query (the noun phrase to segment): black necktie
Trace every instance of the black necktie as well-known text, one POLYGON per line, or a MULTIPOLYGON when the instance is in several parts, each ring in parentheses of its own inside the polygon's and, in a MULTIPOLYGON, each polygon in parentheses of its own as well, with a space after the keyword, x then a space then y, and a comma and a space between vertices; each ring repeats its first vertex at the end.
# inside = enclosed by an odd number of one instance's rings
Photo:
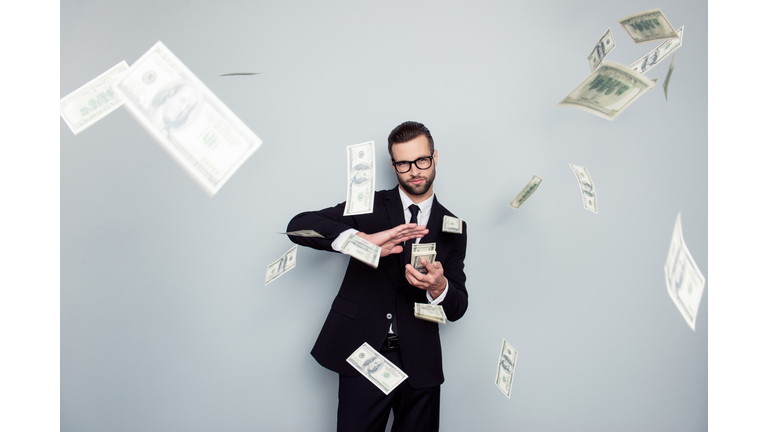
POLYGON ((409 209, 411 213, 411 218, 409 223, 417 223, 418 217, 418 213, 420 209, 418 205, 414 204, 413 204, 409 206, 409 209))
MULTIPOLYGON (((410 239, 405 242, 404 249, 405 264, 409 264, 411 259, 411 250, 412 246, 415 242, 415 239, 410 239)), ((413 204, 408 207, 411 213, 411 218, 409 223, 417 223, 418 217, 418 213, 420 209, 416 204, 413 204)))

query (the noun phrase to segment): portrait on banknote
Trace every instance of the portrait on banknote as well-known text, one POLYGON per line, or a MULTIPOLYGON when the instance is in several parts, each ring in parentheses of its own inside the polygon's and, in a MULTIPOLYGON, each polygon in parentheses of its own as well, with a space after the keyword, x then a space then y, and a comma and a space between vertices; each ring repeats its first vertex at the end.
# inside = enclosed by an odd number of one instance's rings
POLYGON ((371 165, 365 162, 360 162, 353 167, 353 173, 351 183, 352 186, 361 187, 370 182, 372 179, 373 170, 371 165))
POLYGON ((373 357, 368 359, 364 362, 362 366, 366 373, 370 376, 377 371, 381 366, 384 362, 378 357, 373 357))
POLYGON ((582 192, 587 200, 591 202, 591 199, 594 198, 594 192, 592 184, 586 181, 582 180, 581 182, 582 188, 582 192))
POLYGON ((641 73, 654 66, 657 62, 659 58, 659 49, 655 49, 649 56, 645 58, 643 63, 641 67, 641 73))
POLYGON ((178 80, 168 84, 160 89, 153 97, 149 109, 149 115, 150 119, 154 125, 165 132, 166 136, 170 139, 173 131, 180 130, 186 126, 193 123, 202 110, 202 101, 204 97, 200 91, 190 82, 183 80, 178 80))
POLYGON ((367 214, 373 212, 373 200, 375 184, 375 161, 374 142, 370 141, 365 143, 347 146, 347 172, 348 176, 347 193, 347 198, 344 215, 348 215, 367 214))

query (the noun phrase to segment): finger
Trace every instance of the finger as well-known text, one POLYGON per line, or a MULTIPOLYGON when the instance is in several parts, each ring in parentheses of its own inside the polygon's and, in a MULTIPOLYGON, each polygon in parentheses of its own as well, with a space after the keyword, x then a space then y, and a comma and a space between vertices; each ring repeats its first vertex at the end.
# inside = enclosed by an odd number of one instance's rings
POLYGON ((399 237, 400 239, 407 240, 418 238, 423 238, 427 233, 428 235, 428 230, 424 229, 425 230, 411 230, 401 233, 399 237))
POLYGON ((428 286, 425 283, 417 279, 416 278, 416 277, 409 273, 406 273, 406 278, 409 284, 419 289, 424 289, 428 286))
POLYGON ((426 258, 422 258, 421 261, 429 273, 431 273, 435 271, 435 266, 431 263, 426 258))
POLYGON ((403 224, 395 228, 401 231, 417 230, 421 230, 426 229, 426 225, 419 225, 415 223, 411 223, 407 224, 403 224))
POLYGON ((398 239, 404 241, 410 238, 415 238, 414 235, 420 236, 421 235, 425 235, 426 233, 422 234, 423 230, 417 228, 416 224, 407 224, 411 226, 407 227, 401 225, 397 231, 392 235, 398 239))
POLYGON ((414 226, 403 228, 397 231, 398 236, 399 235, 408 235, 417 232, 423 231, 426 228, 422 227, 420 228, 414 224, 411 224, 414 226))
POLYGON ((434 265, 424 258, 423 261, 426 261, 425 266, 429 272, 429 273, 433 273, 433 272, 442 274, 442 266, 440 262, 439 261, 435 261, 434 265))
POLYGON ((409 281, 413 286, 415 282, 422 282, 422 278, 426 275, 424 275, 418 271, 412 266, 410 264, 406 264, 406 277, 411 276, 411 278, 415 280, 413 281, 409 280, 409 281))
POLYGON ((408 283, 415 286, 416 282, 416 281, 407 270, 405 273, 405 276, 408 283))
POLYGON ((404 223, 392 229, 396 230, 401 231, 414 228, 418 226, 416 223, 404 223))

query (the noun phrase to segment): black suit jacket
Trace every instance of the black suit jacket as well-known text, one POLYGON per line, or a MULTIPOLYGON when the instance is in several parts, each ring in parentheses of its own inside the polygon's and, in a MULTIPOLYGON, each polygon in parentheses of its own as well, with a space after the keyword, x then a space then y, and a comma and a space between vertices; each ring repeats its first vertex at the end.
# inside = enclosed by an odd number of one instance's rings
MULTIPOLYGON (((356 259, 350 259, 344 279, 311 353, 321 365, 340 374, 354 376, 360 374, 345 361, 364 341, 378 350, 386 337, 393 319, 397 320, 396 324, 404 370, 413 388, 422 388, 439 385, 444 381, 438 324, 414 318, 414 302, 427 303, 426 291, 411 286, 404 277, 404 253, 382 257, 376 270, 356 259)), ((331 244, 341 232, 351 228, 370 234, 386 230, 405 223, 402 203, 397 188, 375 192, 373 213, 354 216, 343 216, 344 203, 322 210, 302 213, 294 217, 287 226, 288 231, 311 229, 327 238, 289 237, 293 242, 316 249, 333 251, 331 244)), ((420 240, 424 243, 436 242, 437 260, 443 265, 444 274, 450 285, 446 297, 441 303, 449 321, 455 321, 462 317, 468 307, 468 295, 465 286, 464 262, 467 240, 467 228, 464 222, 462 234, 442 233, 443 215, 455 216, 439 203, 435 197, 427 226, 429 233, 420 240)))

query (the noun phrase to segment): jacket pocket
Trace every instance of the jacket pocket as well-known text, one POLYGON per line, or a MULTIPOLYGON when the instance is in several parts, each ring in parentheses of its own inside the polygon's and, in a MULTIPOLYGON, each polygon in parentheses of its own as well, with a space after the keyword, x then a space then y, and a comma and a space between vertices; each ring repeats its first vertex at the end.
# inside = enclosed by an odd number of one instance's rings
POLYGON ((346 316, 351 319, 355 319, 357 316, 360 308, 359 304, 354 303, 343 298, 337 296, 334 301, 332 305, 332 310, 346 316))

